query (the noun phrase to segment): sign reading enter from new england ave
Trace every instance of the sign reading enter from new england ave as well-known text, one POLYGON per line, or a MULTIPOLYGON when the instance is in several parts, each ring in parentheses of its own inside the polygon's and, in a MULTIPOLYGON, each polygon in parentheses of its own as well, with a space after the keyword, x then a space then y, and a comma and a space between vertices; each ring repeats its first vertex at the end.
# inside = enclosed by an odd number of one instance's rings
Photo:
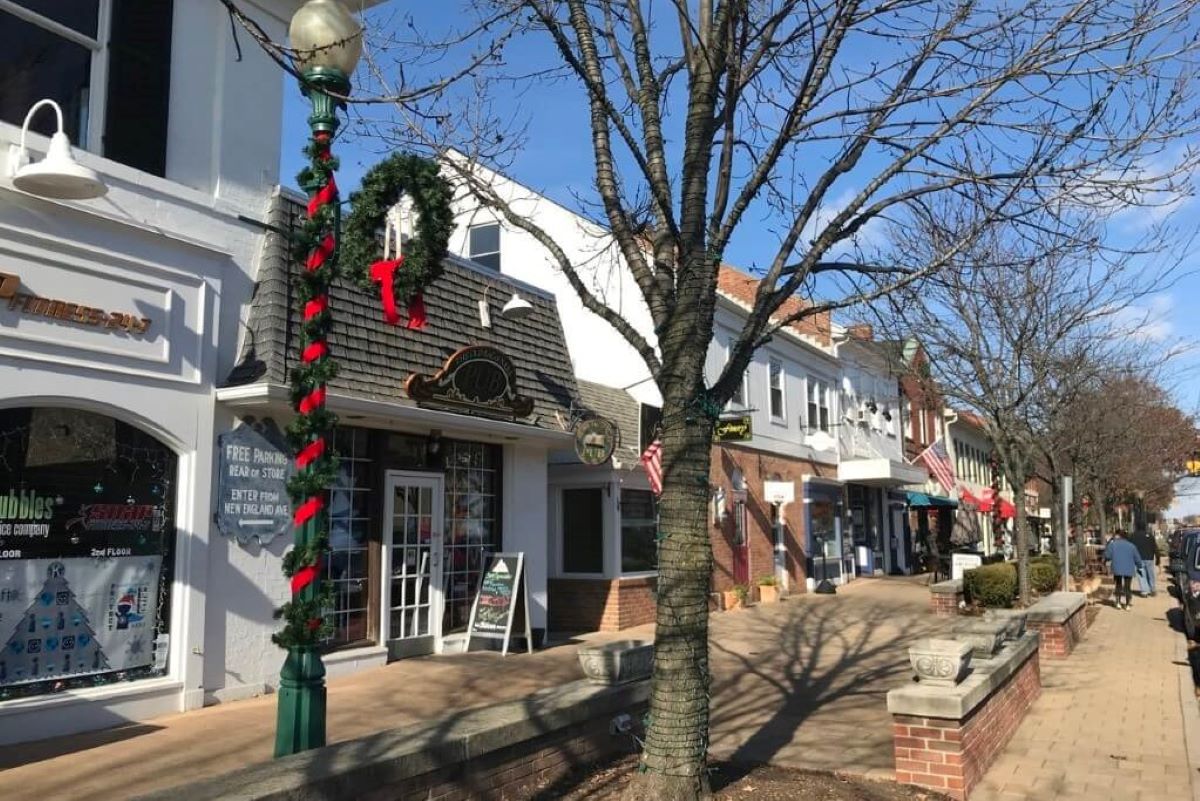
POLYGON ((254 538, 264 545, 291 528, 291 509, 286 486, 292 471, 292 463, 281 443, 282 439, 273 421, 267 418, 257 423, 249 419, 237 428, 218 436, 218 465, 217 524, 222 533, 235 538, 243 545, 254 538))

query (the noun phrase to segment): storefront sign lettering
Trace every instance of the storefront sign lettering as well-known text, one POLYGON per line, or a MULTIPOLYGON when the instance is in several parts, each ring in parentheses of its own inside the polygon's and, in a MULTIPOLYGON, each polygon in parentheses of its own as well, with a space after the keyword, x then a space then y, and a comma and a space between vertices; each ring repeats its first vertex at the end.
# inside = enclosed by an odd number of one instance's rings
POLYGON ((78 303, 43 297, 26 292, 19 291, 20 281, 18 276, 0 273, 0 300, 7 300, 7 310, 30 316, 39 316, 88 326, 107 331, 122 331, 132 334, 143 334, 149 331, 152 321, 148 318, 125 312, 112 312, 99 308, 78 303))
POLYGON ((752 419, 750 415, 743 415, 733 418, 726 418, 718 420, 715 427, 713 438, 715 442, 738 442, 751 440, 753 436, 752 427, 752 419))
POLYGON ((518 418, 528 417, 533 412, 533 400, 518 393, 516 386, 516 369, 511 359, 496 347, 476 345, 462 348, 450 356, 439 371, 431 377, 418 374, 410 375, 405 385, 408 396, 422 404, 449 408, 467 413, 518 418))
POLYGON ((282 438, 273 421, 268 419, 256 422, 248 417, 241 426, 218 437, 219 467, 217 522, 222 533, 244 544, 255 538, 265 545, 291 527, 291 509, 286 485, 292 469, 290 460, 282 444, 282 438))

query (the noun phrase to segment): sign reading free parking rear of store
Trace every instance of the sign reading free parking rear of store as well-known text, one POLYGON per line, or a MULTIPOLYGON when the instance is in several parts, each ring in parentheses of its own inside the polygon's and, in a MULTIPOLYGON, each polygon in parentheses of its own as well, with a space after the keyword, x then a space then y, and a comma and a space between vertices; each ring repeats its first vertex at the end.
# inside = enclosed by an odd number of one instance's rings
POLYGON ((244 544, 255 538, 264 545, 291 528, 291 508, 287 492, 287 481, 292 473, 292 464, 282 443, 282 438, 274 422, 269 417, 257 422, 247 417, 241 426, 218 436, 218 470, 217 524, 222 533, 244 544))

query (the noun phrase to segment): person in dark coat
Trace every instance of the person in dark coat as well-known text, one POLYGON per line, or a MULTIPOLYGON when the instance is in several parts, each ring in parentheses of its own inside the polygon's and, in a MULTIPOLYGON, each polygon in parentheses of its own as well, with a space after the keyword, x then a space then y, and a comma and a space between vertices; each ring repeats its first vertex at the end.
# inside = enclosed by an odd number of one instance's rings
POLYGON ((1138 531, 1130 539, 1139 552, 1140 562, 1138 573, 1139 586, 1143 597, 1156 595, 1156 577, 1158 557, 1158 548, 1155 540, 1147 531, 1138 531))
POLYGON ((1142 559, 1136 546, 1126 538, 1124 530, 1117 530, 1105 549, 1105 558, 1109 562, 1115 585, 1114 598, 1117 608, 1130 609, 1132 596, 1131 586, 1132 578, 1138 571, 1142 559))

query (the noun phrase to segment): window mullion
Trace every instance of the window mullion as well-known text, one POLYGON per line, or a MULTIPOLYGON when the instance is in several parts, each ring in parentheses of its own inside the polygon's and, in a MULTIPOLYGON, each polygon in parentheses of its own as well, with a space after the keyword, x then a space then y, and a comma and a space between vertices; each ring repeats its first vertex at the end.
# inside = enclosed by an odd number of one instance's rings
POLYGON ((32 24, 43 28, 55 34, 94 51, 101 49, 105 34, 108 0, 101 0, 101 14, 100 27, 98 31, 98 38, 94 39, 71 28, 34 12, 9 0, 0 0, 0 11, 8 12, 14 16, 32 24))
POLYGON ((109 48, 111 29, 111 0, 100 0, 97 35, 100 45, 93 50, 91 66, 88 127, 86 141, 86 150, 103 156, 103 138, 106 124, 109 48))

